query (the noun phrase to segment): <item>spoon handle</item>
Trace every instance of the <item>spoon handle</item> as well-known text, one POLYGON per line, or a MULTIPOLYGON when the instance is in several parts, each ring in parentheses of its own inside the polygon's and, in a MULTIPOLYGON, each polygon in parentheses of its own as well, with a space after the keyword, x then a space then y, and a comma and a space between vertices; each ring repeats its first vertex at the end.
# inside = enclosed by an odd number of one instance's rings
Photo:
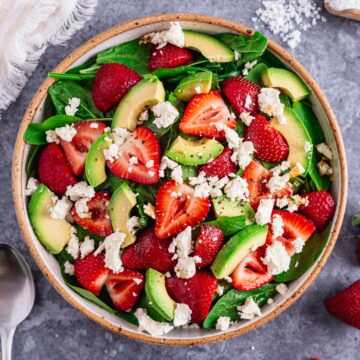
POLYGON ((10 329, 0 328, 1 341, 2 347, 2 360, 11 360, 11 355, 13 338, 16 328, 15 326, 14 328, 10 329))

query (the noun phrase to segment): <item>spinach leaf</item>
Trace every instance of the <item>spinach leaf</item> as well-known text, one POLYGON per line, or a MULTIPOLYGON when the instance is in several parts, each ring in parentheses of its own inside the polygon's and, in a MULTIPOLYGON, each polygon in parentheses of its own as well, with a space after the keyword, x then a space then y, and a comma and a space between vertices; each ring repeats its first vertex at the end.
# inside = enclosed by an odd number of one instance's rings
POLYGON ((26 169, 26 173, 28 177, 33 176, 35 175, 37 162, 40 154, 42 147, 38 146, 33 146, 29 153, 29 155, 27 160, 26 169))
POLYGON ((245 77, 246 79, 255 83, 259 85, 261 85, 261 73, 269 67, 267 65, 263 63, 260 63, 255 66, 255 67, 251 69, 245 77))
POLYGON ((80 74, 66 73, 62 73, 50 72, 49 74, 48 72, 48 77, 57 79, 68 80, 80 81, 83 80, 93 79, 95 75, 93 74, 80 74))
POLYGON ((356 214, 353 218, 352 223, 352 225, 357 226, 355 225, 360 225, 360 213, 356 214))
POLYGON ((65 80, 58 80, 51 86, 48 91, 50 95, 55 107, 58 114, 65 114, 65 108, 68 104, 69 99, 75 97, 80 99, 80 104, 78 109, 75 115, 80 118, 84 119, 88 119, 90 118, 94 119, 103 117, 103 113, 101 112, 95 107, 90 90, 86 89, 83 87, 73 82, 65 80))
POLYGON ((134 314, 130 312, 121 312, 116 310, 112 308, 92 293, 80 287, 75 286, 71 284, 67 283, 68 286, 74 291, 82 297, 86 299, 95 304, 104 310, 127 321, 131 323, 131 324, 138 325, 138 321, 134 314))
POLYGON ((263 54, 261 59, 268 63, 269 66, 274 67, 286 69, 286 67, 282 61, 274 54, 270 51, 271 50, 266 49, 263 54))
POLYGON ((106 238, 92 233, 79 225, 76 225, 76 234, 78 238, 82 241, 84 240, 86 236, 91 236, 89 237, 97 242, 101 242, 106 238))
POLYGON ((205 223, 216 226, 221 229, 225 237, 227 237, 231 236, 235 234, 246 227, 247 225, 247 217, 244 215, 240 215, 242 216, 228 217, 221 218, 205 223))
POLYGON ((92 68, 95 64, 96 66, 96 57, 93 57, 87 61, 77 66, 71 68, 64 73, 67 74, 77 74, 82 72, 80 71, 83 71, 89 68, 92 68))
POLYGON ((306 242, 302 252, 292 256, 289 270, 280 274, 275 276, 274 280, 278 282, 287 282, 298 279, 300 277, 314 264, 321 254, 328 241, 329 236, 331 227, 330 223, 327 228, 320 233, 316 232, 306 242))
POLYGON ((163 78, 170 77, 174 77, 180 75, 184 75, 194 73, 201 71, 206 71, 207 69, 200 67, 193 66, 189 65, 183 65, 185 66, 180 66, 173 68, 161 68, 154 71, 151 73, 161 79, 163 78))
POLYGON ((150 45, 143 46, 139 45, 139 41, 135 39, 112 47, 98 54, 96 60, 97 64, 112 63, 114 62, 123 64, 129 67, 139 73, 144 74, 149 73, 148 66, 149 59, 150 55, 150 45))
POLYGON ((140 300, 138 307, 143 308, 147 310, 147 314, 154 320, 160 322, 168 322, 162 315, 158 313, 150 303, 145 294, 144 294, 142 298, 140 300))
POLYGON ((237 307, 244 304, 247 298, 252 297, 255 302, 260 306, 264 305, 269 297, 273 296, 275 294, 275 290, 276 284, 267 284, 257 289, 252 291, 242 291, 234 289, 229 291, 218 300, 210 311, 203 324, 203 328, 211 328, 215 327, 216 322, 219 317, 224 316, 230 317, 233 322, 239 318, 237 307))
POLYGON ((289 108, 293 107, 291 105, 291 101, 289 96, 282 94, 281 93, 279 97, 281 102, 285 107, 289 108))
POLYGON ((110 173, 107 178, 103 183, 96 187, 96 191, 108 190, 112 192, 112 193, 125 181, 110 173))
POLYGON ((232 49, 236 51, 240 54, 240 58, 237 61, 237 66, 239 66, 255 59, 262 56, 265 51, 267 47, 267 38, 262 34, 258 32, 255 32, 249 37, 242 35, 238 35, 227 33, 217 35, 217 38, 223 42, 232 49))
POLYGON ((309 168, 308 173, 315 187, 315 190, 329 190, 331 183, 329 176, 321 176, 318 171, 317 166, 316 167, 317 163, 318 156, 315 151, 313 154, 311 163, 309 168))

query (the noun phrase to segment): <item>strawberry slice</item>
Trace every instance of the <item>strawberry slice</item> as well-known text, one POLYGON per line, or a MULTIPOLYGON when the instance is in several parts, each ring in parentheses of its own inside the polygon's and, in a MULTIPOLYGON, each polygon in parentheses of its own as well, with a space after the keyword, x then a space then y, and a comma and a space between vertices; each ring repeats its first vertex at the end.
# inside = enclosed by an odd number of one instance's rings
POLYGON ((191 318, 194 323, 201 324, 209 313, 210 308, 213 297, 218 284, 218 281, 211 272, 204 270, 199 270, 191 279, 182 279, 175 277, 166 278, 166 288, 171 298, 178 303, 183 303, 188 305, 192 311, 191 318))
POLYGON ((180 130, 187 134, 198 136, 203 136, 217 139, 222 141, 225 140, 224 131, 216 128, 215 124, 222 124, 234 130, 236 122, 218 91, 213 90, 208 93, 198 94, 191 99, 186 108, 183 116, 180 122, 180 130))
POLYGON ((231 159, 232 154, 232 150, 226 147, 221 154, 216 158, 212 161, 204 165, 199 168, 199 172, 204 171, 207 177, 218 176, 219 179, 231 173, 236 173, 237 167, 231 159))
POLYGON ((274 240, 282 242, 290 256, 295 255, 294 240, 300 239, 305 242, 309 239, 314 232, 315 232, 316 228, 313 222, 305 217, 297 213, 291 213, 286 211, 278 210, 273 210, 272 215, 272 219, 276 214, 282 218, 283 224, 284 234, 280 236, 275 239, 272 230, 270 226, 267 237, 267 244, 271 244, 274 240))
POLYGON ((144 285, 144 276, 140 273, 136 271, 124 269, 122 272, 118 273, 110 272, 105 284, 107 290, 115 308, 120 311, 127 311, 131 309, 137 302, 140 296, 142 289, 144 285))
POLYGON ((205 219, 210 209, 210 202, 208 198, 204 198, 194 197, 194 189, 188 185, 184 184, 178 184, 173 179, 163 184, 158 191, 156 198, 156 220, 155 233, 158 238, 163 239, 174 235, 182 231, 188 226, 195 226, 205 219))
POLYGON ((200 268, 210 265, 214 260, 217 254, 221 248, 224 242, 224 236, 222 231, 218 227, 208 224, 204 224, 200 226, 199 236, 196 241, 195 246, 194 256, 199 256, 201 259, 201 261, 197 263, 197 267, 200 268))
POLYGON ((260 92, 261 88, 256 84, 242 77, 238 76, 236 77, 232 77, 222 81, 221 86, 222 91, 232 106, 237 112, 239 115, 243 112, 247 112, 253 115, 257 113, 259 108, 258 103, 258 96, 260 92))
POLYGON ((131 87, 141 80, 141 77, 133 70, 122 64, 116 63, 109 63, 101 65, 97 72, 94 81, 92 89, 92 95, 95 106, 103 112, 108 111, 119 103, 121 99, 131 87))
POLYGON ((96 295, 100 294, 101 290, 105 283, 109 273, 109 269, 105 267, 104 259, 104 255, 100 254, 96 256, 92 253, 82 258, 84 259, 79 258, 74 261, 74 270, 75 276, 79 284, 85 289, 91 292, 96 295))
POLYGON ((113 231, 110 219, 109 209, 109 205, 111 194, 104 192, 97 192, 94 197, 87 202, 87 205, 89 209, 90 216, 87 218, 83 218, 79 216, 74 205, 71 211, 71 214, 75 222, 92 233, 102 236, 106 236, 110 235, 113 231))
POLYGON ((346 323, 356 328, 360 329, 360 279, 353 283, 353 284, 346 288, 336 295, 329 298, 325 301, 326 309, 327 307, 328 312, 337 317, 346 323))
POLYGON ((190 50, 184 48, 180 48, 172 44, 168 44, 160 49, 159 49, 154 45, 152 46, 150 54, 149 67, 150 72, 160 68, 172 68, 188 64, 193 62, 193 56, 190 50))
POLYGON ((86 156, 89 149, 91 145, 97 138, 103 134, 106 125, 99 121, 87 121, 83 122, 74 123, 74 127, 77 132, 70 143, 61 139, 61 145, 64 151, 66 157, 71 167, 74 174, 80 176, 84 172, 86 156))
MULTIPOLYGON (((253 160, 246 168, 241 176, 243 178, 247 181, 248 185, 250 205, 251 205, 253 209, 257 209, 258 206, 261 199, 267 198, 271 195, 269 190, 266 185, 267 180, 271 177, 271 173, 266 169, 257 161, 253 160)), ((292 187, 290 183, 285 187, 276 193, 271 196, 275 199, 291 195, 292 193, 292 187)))
POLYGON ((315 223, 316 227, 320 230, 324 229, 329 223, 334 215, 335 209, 335 202, 331 194, 323 190, 311 192, 301 196, 308 199, 308 205, 303 205, 299 207, 299 211, 304 215, 309 218, 315 223))
POLYGON ((54 143, 51 143, 46 146, 40 155, 38 163, 38 171, 39 181, 47 186, 51 190, 57 194, 62 195, 65 193, 68 186, 76 184, 78 181, 72 172, 69 163, 68 163, 60 146, 54 143))
POLYGON ((121 147, 121 156, 113 162, 107 161, 107 165, 112 173, 120 178, 125 179, 144 184, 155 184, 159 179, 160 146, 156 136, 152 131, 147 128, 141 126, 136 128, 132 136, 127 139, 125 143, 121 147), (151 160, 152 163, 150 167, 148 162, 151 160))
POLYGON ((176 260, 172 260, 173 254, 168 251, 169 246, 172 240, 171 238, 160 239, 155 235, 154 228, 152 227, 146 230, 140 235, 135 243, 126 248, 122 255, 122 259, 123 265, 127 268, 138 270, 144 270, 151 268, 161 272, 171 271, 176 264, 176 260))
POLYGON ((244 291, 250 291, 258 288, 273 280, 273 275, 268 273, 267 266, 260 260, 265 257, 265 252, 264 248, 258 248, 256 251, 252 252, 243 259, 239 264, 235 270, 232 275, 232 286, 236 289, 244 291))
POLYGON ((282 135, 274 128, 270 125, 266 118, 261 115, 256 115, 255 119, 251 123, 245 130, 245 138, 253 143, 255 150, 255 155, 258 159, 269 162, 280 162, 286 160, 288 156, 289 152, 289 147, 286 141, 282 135))

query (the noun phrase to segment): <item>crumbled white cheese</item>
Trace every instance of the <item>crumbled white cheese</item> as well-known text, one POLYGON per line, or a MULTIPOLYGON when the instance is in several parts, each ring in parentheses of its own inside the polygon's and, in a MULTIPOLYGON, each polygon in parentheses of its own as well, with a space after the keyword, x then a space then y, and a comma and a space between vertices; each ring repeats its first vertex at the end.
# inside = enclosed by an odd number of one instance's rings
POLYGON ((136 282, 134 283, 138 285, 142 283, 144 281, 142 279, 138 278, 134 278, 133 281, 136 282))
POLYGON ((97 129, 99 126, 99 124, 95 122, 91 122, 93 123, 90 123, 90 128, 97 129))
POLYGON ((249 197, 249 192, 247 180, 240 177, 237 177, 229 181, 227 185, 225 186, 224 191, 228 198, 232 200, 243 200, 248 201, 249 197))
POLYGON ((225 276, 224 279, 226 281, 229 283, 232 283, 232 278, 229 276, 225 276))
POLYGON ((147 167, 145 168, 150 168, 154 166, 154 160, 151 160, 147 161, 145 165, 147 167))
POLYGON ((293 178, 303 174, 305 171, 305 169, 298 161, 293 168, 291 170, 288 177, 293 178))
POLYGON ((226 176, 220 179, 216 176, 211 177, 207 177, 205 172, 201 171, 196 177, 189 177, 189 184, 195 187, 194 196, 197 197, 206 198, 210 196, 214 198, 222 195, 222 190, 225 185, 229 183, 229 178, 226 176))
POLYGON ((104 128, 103 132, 106 133, 110 133, 111 132, 111 128, 109 127, 105 127, 107 128, 104 128))
POLYGON ((289 170, 290 166, 290 165, 289 161, 284 161, 270 170, 273 174, 274 175, 279 175, 288 170, 289 170))
POLYGON ((64 264, 64 272, 69 275, 72 276, 74 275, 74 265, 68 261, 67 260, 64 264))
POLYGON ((277 285, 275 289, 279 294, 283 296, 287 293, 288 289, 287 285, 283 283, 281 283, 277 285))
POLYGON ((317 163, 317 167, 321 176, 325 176, 324 175, 330 176, 333 175, 333 170, 332 168, 326 161, 322 160, 321 161, 317 163))
POLYGON ((256 316, 260 316, 262 315, 261 311, 259 307, 253 299, 254 298, 250 297, 248 298, 247 298, 244 304, 245 305, 238 306, 237 308, 240 318, 243 319, 251 320, 255 318, 256 316))
POLYGON ((74 116, 76 113, 81 102, 79 98, 75 97, 68 99, 68 105, 65 106, 65 114, 67 115, 74 116))
POLYGON ((193 277, 196 273, 196 263, 197 263, 201 262, 201 258, 197 256, 192 257, 188 256, 189 257, 179 257, 178 260, 177 264, 174 269, 175 272, 177 277, 180 278, 185 279, 189 279, 193 277))
POLYGON ((249 112, 243 112, 240 114, 240 118, 246 126, 250 126, 252 122, 255 118, 256 117, 252 116, 249 112))
POLYGON ((247 95, 245 99, 245 103, 244 105, 245 109, 249 110, 250 108, 251 110, 251 106, 253 103, 252 99, 250 95, 247 95))
POLYGON ((290 261, 291 259, 284 246, 280 241, 274 241, 271 245, 267 247, 264 258, 262 259, 264 264, 267 265, 269 273, 273 275, 276 275, 288 270, 290 265, 290 261))
POLYGON ((138 124, 139 125, 143 124, 144 122, 148 120, 149 116, 149 112, 150 111, 146 110, 142 112, 139 117, 138 124))
POLYGON ((273 208, 274 204, 274 200, 272 199, 261 199, 256 213, 255 216, 255 220, 258 225, 264 225, 270 223, 271 219, 271 215, 273 208))
POLYGON ((189 324, 191 320, 191 316, 192 312, 188 305, 186 304, 180 303, 182 304, 178 303, 176 305, 174 316, 173 323, 175 327, 189 324))
POLYGON ((89 208, 87 204, 90 199, 86 198, 82 198, 75 202, 75 208, 77 213, 80 218, 87 219, 91 218, 91 214, 89 210, 89 208))
POLYGON ((77 134, 77 130, 74 128, 73 123, 71 126, 67 124, 67 125, 55 129, 55 132, 58 137, 62 140, 67 142, 71 142, 76 134, 77 134))
POLYGON ((111 270, 116 273, 122 272, 124 268, 123 267, 121 259, 121 255, 120 248, 126 237, 124 233, 117 231, 106 237, 95 252, 95 256, 99 255, 105 248, 105 266, 111 270))
POLYGON ((168 169, 172 170, 171 173, 171 178, 177 182, 177 183, 182 184, 183 182, 183 175, 181 166, 177 163, 166 156, 164 155, 161 160, 160 165, 159 176, 161 177, 165 177, 165 170, 168 169))
POLYGON ((138 330, 141 331, 145 331, 151 335, 154 336, 162 336, 170 332, 174 327, 168 323, 164 322, 158 322, 154 320, 149 316, 147 314, 146 310, 142 308, 137 308, 134 314, 138 320, 139 324, 138 330))
POLYGON ((79 241, 75 233, 73 233, 68 243, 67 244, 66 250, 68 254, 70 254, 74 259, 75 260, 78 258, 80 250, 80 246, 79 241))
POLYGON ((129 163, 132 165, 137 165, 139 162, 138 158, 135 156, 131 156, 129 159, 129 163))
POLYGON ((159 128, 166 128, 174 123, 179 114, 178 110, 168 101, 167 101, 156 104, 151 109, 155 117, 154 121, 153 123, 159 128))
POLYGON ((72 186, 71 185, 67 187, 66 194, 64 194, 72 200, 72 201, 76 201, 82 198, 92 199, 95 195, 95 191, 94 188, 86 183, 86 181, 81 181, 72 186))
POLYGON ((298 237, 296 239, 292 241, 292 246, 293 244, 295 253, 301 253, 303 249, 304 245, 305 247, 305 242, 302 238, 298 237))
POLYGON ((94 240, 89 237, 91 236, 86 236, 84 239, 84 241, 80 243, 80 254, 81 260, 89 254, 93 252, 95 248, 95 244, 94 240))
POLYGON ((171 177, 176 183, 181 184, 183 183, 183 174, 181 166, 177 166, 176 168, 171 171, 171 177))
POLYGON ((304 147, 304 151, 307 152, 311 151, 311 150, 313 146, 310 142, 306 141, 305 140, 304 147))
POLYGON ((192 239, 191 228, 189 225, 186 229, 181 232, 175 237, 173 239, 168 249, 170 253, 177 253, 178 257, 186 257, 191 253, 192 249, 192 239))
POLYGON ((267 300, 267 304, 270 305, 275 301, 271 298, 268 298, 267 300))
POLYGON ((153 219, 157 218, 156 217, 155 206, 153 204, 149 203, 145 204, 143 206, 144 213, 153 219))
MULTIPOLYGON (((242 71, 242 72, 244 76, 248 75, 249 71, 250 70, 257 64, 257 60, 253 60, 253 61, 245 63, 244 67, 242 71)), ((246 105, 245 106, 246 108, 246 105)))
POLYGON ((111 143, 108 147, 103 150, 103 152, 105 160, 109 161, 112 163, 118 158, 119 154, 119 146, 113 143, 111 143))
POLYGON ((132 136, 132 133, 127 130, 128 129, 116 127, 117 128, 113 129, 113 133, 111 135, 114 143, 120 147, 122 145, 132 136))
POLYGON ((72 204, 66 196, 64 196, 60 199, 58 199, 58 197, 54 195, 53 197, 52 195, 52 200, 54 204, 54 206, 50 206, 49 209, 50 216, 53 220, 54 219, 64 220, 68 214, 69 214, 72 207, 72 204))
POLYGON ((277 119, 280 124, 286 124, 287 122, 286 118, 284 115, 284 110, 285 106, 280 100, 280 94, 281 94, 279 90, 275 88, 261 88, 260 92, 258 96, 258 100, 260 111, 268 115, 277 119))
POLYGON ((275 214, 272 218, 271 228, 272 230, 273 238, 275 239, 284 234, 284 229, 283 227, 284 225, 282 217, 278 214, 275 214))
POLYGON ((135 216, 133 216, 128 219, 126 224, 127 228, 132 235, 134 235, 139 227, 140 225, 140 221, 139 217, 135 216))
POLYGON ((46 139, 47 143, 54 143, 59 144, 60 142, 60 141, 57 135, 54 130, 48 130, 44 133, 46 134, 46 139))
POLYGON ((307 206, 309 202, 307 197, 301 197, 301 196, 296 194, 290 197, 289 198, 288 202, 288 206, 287 210, 290 212, 294 212, 298 210, 300 205, 307 206))
POLYGON ((276 201, 276 206, 281 209, 286 207, 287 205, 288 207, 288 198, 286 197, 281 197, 283 198, 278 198, 276 201))
POLYGON ((268 181, 266 185, 272 194, 276 194, 278 192, 282 190, 286 187, 288 183, 290 178, 288 173, 285 174, 281 176, 277 175, 273 175, 268 181))
POLYGON ((30 196, 36 191, 40 184, 40 183, 36 178, 32 177, 30 177, 27 182, 27 185, 25 190, 25 194, 26 196, 30 196))
POLYGON ((200 94, 202 91, 200 86, 196 86, 194 89, 196 94, 200 94))
POLYGON ((216 330, 224 331, 228 330, 228 329, 230 325, 230 317, 224 316, 220 316, 217 320, 216 324, 215 326, 216 330))
POLYGON ((327 159, 332 160, 333 156, 332 152, 328 145, 326 143, 322 143, 317 145, 316 144, 316 148, 318 152, 326 157, 327 159))
POLYGON ((157 49, 160 49, 169 43, 171 44, 182 48, 185 44, 185 37, 180 24, 177 22, 172 22, 169 29, 164 31, 152 33, 147 35, 150 37, 152 45, 153 44, 158 45, 157 49))

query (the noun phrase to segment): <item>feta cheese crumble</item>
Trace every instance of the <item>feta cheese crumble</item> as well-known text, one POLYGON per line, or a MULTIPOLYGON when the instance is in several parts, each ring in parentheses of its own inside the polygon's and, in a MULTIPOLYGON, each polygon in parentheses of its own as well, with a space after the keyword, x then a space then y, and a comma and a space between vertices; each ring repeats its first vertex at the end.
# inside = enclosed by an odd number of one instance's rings
POLYGON ((68 99, 68 105, 65 106, 65 114, 67 115, 74 116, 78 110, 78 108, 81 102, 79 98, 75 97, 68 99))
POLYGON ((165 177, 165 170, 170 168, 171 172, 171 178, 178 183, 181 184, 183 183, 183 174, 181 166, 177 163, 166 156, 164 155, 161 160, 160 167, 159 176, 161 177, 165 177))
POLYGON ((270 190, 271 194, 275 194, 286 187, 289 181, 290 177, 288 173, 287 173, 283 175, 282 176, 274 174, 268 181, 266 185, 269 190, 270 190))
POLYGON ((271 215, 273 208, 274 204, 274 200, 272 199, 261 199, 256 213, 255 216, 255 220, 258 225, 264 225, 270 223, 271 219, 271 215))
POLYGON ((316 144, 316 148, 318 152, 326 157, 327 159, 332 160, 333 156, 332 152, 328 145, 326 143, 322 143, 317 145, 316 144))
POLYGON ((138 124, 139 125, 143 124, 143 123, 149 119, 149 112, 150 111, 146 110, 142 112, 139 117, 138 124))
POLYGON ((256 118, 249 113, 247 112, 243 112, 240 114, 240 118, 246 126, 250 126, 252 122, 252 121, 256 118))
POLYGON ((293 243, 295 253, 301 253, 303 249, 304 245, 305 247, 305 242, 302 238, 298 237, 294 240, 293 239, 292 245, 293 243))
POLYGON ((140 221, 139 217, 135 216, 131 216, 127 221, 126 225, 130 233, 133 235, 135 234, 140 225, 140 221))
POLYGON ((173 323, 175 327, 186 325, 190 323, 192 311, 187 304, 179 303, 177 303, 176 306, 174 316, 173 323))
POLYGON ((80 258, 82 259, 94 251, 95 247, 95 243, 93 239, 90 238, 90 236, 86 236, 84 239, 84 241, 80 243, 80 258))
MULTIPOLYGON (((245 63, 244 67, 242 71, 242 72, 244 76, 248 75, 249 71, 250 70, 257 64, 257 60, 253 60, 253 61, 245 63)), ((247 107, 245 104, 245 108, 247 107)))
POLYGON ((277 285, 275 289, 279 294, 283 296, 287 293, 288 289, 287 285, 283 283, 281 283, 277 285))
POLYGON ((240 177, 237 177, 229 181, 227 185, 225 186, 224 191, 228 198, 229 198, 234 201, 235 200, 243 200, 248 201, 249 195, 248 183, 247 183, 246 179, 244 179, 240 177))
POLYGON ((184 47, 185 43, 185 38, 181 25, 177 22, 172 22, 169 29, 164 31, 152 33, 145 36, 145 38, 149 38, 152 44, 158 45, 157 49, 160 49, 169 43, 173 45, 177 46, 181 48, 184 47))
POLYGON ((54 204, 54 206, 50 206, 49 209, 50 217, 53 219, 64 220, 69 214, 72 207, 72 203, 70 202, 66 196, 64 196, 60 199, 58 199, 58 197, 54 195, 53 197, 52 195, 52 200, 54 204))
POLYGON ((26 196, 30 196, 36 191, 40 184, 40 183, 36 178, 32 177, 30 177, 27 182, 27 185, 25 190, 25 194, 26 196))
POLYGON ((324 176, 325 175, 329 176, 333 175, 333 170, 332 168, 326 161, 322 160, 321 161, 317 163, 317 167, 319 171, 320 175, 324 176))
POLYGON ((178 116, 179 116, 179 112, 178 111, 169 101, 165 101, 157 104, 152 107, 151 109, 154 114, 155 118, 153 123, 159 128, 166 128, 174 123, 178 116))
POLYGON ((229 330, 228 329, 230 325, 230 317, 224 316, 220 316, 217 320, 217 321, 215 326, 216 330, 223 331, 229 330))
POLYGON ((77 134, 77 130, 74 127, 72 123, 72 125, 68 125, 67 123, 67 125, 55 129, 55 132, 58 137, 59 138, 64 141, 69 142, 71 142, 76 134, 77 134))
POLYGON ((48 130, 44 133, 46 134, 46 139, 47 143, 54 143, 59 144, 60 142, 60 141, 57 135, 54 130, 48 130))
POLYGON ((262 259, 264 264, 267 265, 269 273, 273 275, 277 275, 289 269, 291 259, 282 243, 278 241, 274 241, 271 245, 267 247, 264 258, 262 259))
POLYGON ((95 122, 93 122, 90 124, 90 128, 97 129, 99 126, 99 124, 95 122))
POLYGON ((256 316, 260 316, 262 315, 261 311, 259 307, 253 299, 254 298, 250 297, 248 298, 247 298, 244 304, 245 305, 238 306, 237 308, 239 315, 241 319, 251 320, 255 318, 256 316))
POLYGON ((76 211, 80 218, 87 219, 91 218, 91 213, 89 212, 89 208, 87 204, 90 199, 86 198, 82 198, 75 202, 75 207, 76 211))
POLYGON ((170 332, 174 327, 171 325, 165 322, 158 322, 154 320, 149 316, 147 314, 146 310, 142 308, 137 308, 134 314, 138 320, 139 324, 138 330, 140 331, 144 331, 148 333, 153 336, 162 336, 170 332))
POLYGON ((272 218, 271 228, 272 230, 273 238, 275 239, 284 234, 284 230, 283 226, 284 226, 283 220, 281 216, 277 214, 275 214, 272 218))
POLYGON ((310 152, 313 146, 310 142, 306 141, 305 140, 304 147, 304 151, 306 152, 310 152))
POLYGON ((74 275, 74 265, 72 264, 68 261, 67 260, 64 264, 64 272, 69 275, 72 276, 74 275))
POLYGON ((94 188, 86 183, 86 181, 81 181, 72 186, 68 186, 65 195, 71 199, 69 200, 76 201, 80 199, 83 198, 91 199, 95 196, 95 192, 94 188))
POLYGON ((73 258, 75 260, 78 258, 80 250, 80 246, 79 241, 75 233, 73 233, 68 243, 67 244, 66 250, 68 254, 70 254, 73 258))
POLYGON ((277 119, 280 124, 286 124, 287 122, 286 118, 284 115, 284 110, 285 106, 281 102, 279 97, 281 93, 278 89, 274 88, 261 88, 260 92, 258 96, 258 100, 260 111, 268 115, 277 119))
POLYGON ((298 161, 293 168, 291 170, 288 177, 293 178, 303 174, 305 171, 305 169, 298 161))

